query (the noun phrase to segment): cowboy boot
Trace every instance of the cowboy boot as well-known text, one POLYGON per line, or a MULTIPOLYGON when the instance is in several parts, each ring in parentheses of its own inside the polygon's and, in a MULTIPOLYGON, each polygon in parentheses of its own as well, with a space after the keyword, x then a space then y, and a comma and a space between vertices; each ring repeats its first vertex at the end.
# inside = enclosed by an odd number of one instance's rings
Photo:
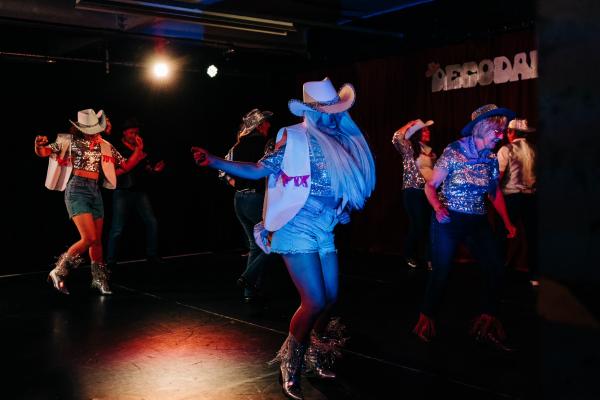
POLYGON ((78 267, 83 260, 79 255, 72 256, 65 252, 59 256, 54 268, 49 272, 48 279, 58 291, 64 294, 68 295, 69 293, 65 283, 65 278, 69 273, 69 269, 73 269, 78 267))
POLYGON ((112 293, 108 284, 109 275, 109 271, 104 263, 92 262, 91 265, 92 278, 91 287, 98 289, 101 294, 104 295, 112 294, 112 293))
POLYGON ((495 349, 504 352, 511 352, 515 350, 507 345, 506 344, 506 334, 503 326, 500 320, 491 314, 483 313, 473 320, 470 330, 470 335, 473 336, 476 341, 490 346, 495 349))
POLYGON ((336 374, 333 369, 336 360, 342 356, 341 350, 349 338, 345 334, 345 326, 339 321, 339 317, 330 320, 323 333, 319 334, 313 330, 311 333, 310 343, 305 356, 305 372, 314 374, 317 377, 323 379, 332 379, 336 378, 336 374))
POLYGON ((300 400, 304 399, 301 388, 301 375, 305 353, 307 348, 307 344, 299 343, 291 333, 290 333, 274 359, 269 362, 271 364, 278 361, 280 362, 280 382, 282 386, 282 390, 285 396, 291 399, 300 400))

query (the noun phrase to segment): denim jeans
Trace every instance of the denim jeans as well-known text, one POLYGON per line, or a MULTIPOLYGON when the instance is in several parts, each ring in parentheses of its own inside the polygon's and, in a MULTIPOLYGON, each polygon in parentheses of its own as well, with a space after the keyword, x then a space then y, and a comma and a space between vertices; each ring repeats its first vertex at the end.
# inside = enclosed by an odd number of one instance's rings
POLYGON ((409 223, 407 238, 405 244, 405 257, 419 260, 419 247, 421 247, 423 252, 423 256, 426 262, 430 260, 429 251, 429 239, 428 241, 429 226, 432 213, 432 209, 428 202, 423 189, 408 188, 403 190, 403 194, 404 206, 407 213, 409 223))
POLYGON ((94 219, 100 219, 104 218, 104 208, 99 186, 96 180, 86 178, 75 175, 72 175, 66 186, 65 193, 65 203, 70 218, 82 214, 91 213, 94 219))
POLYGON ((108 264, 116 262, 117 250, 123 231, 126 222, 134 211, 138 214, 142 221, 145 227, 146 237, 146 254, 149 259, 158 255, 158 232, 157 221, 155 216, 148 196, 145 192, 120 189, 116 189, 113 193, 113 213, 111 227, 108 240, 107 259, 108 264))
POLYGON ((252 191, 236 191, 234 198, 234 207, 236 215, 246 235, 248 241, 249 253, 245 271, 241 274, 249 282, 255 286, 260 288, 264 270, 268 257, 255 242, 253 232, 254 226, 262 220, 264 193, 252 191))
POLYGON ((440 302, 452 264, 455 251, 460 241, 465 240, 470 251, 478 260, 483 272, 482 305, 481 313, 497 314, 501 287, 504 274, 504 266, 498 250, 498 244, 486 215, 467 214, 449 211, 451 220, 449 223, 439 223, 436 218, 432 215, 431 226, 431 254, 433 270, 430 272, 424 302, 421 311, 428 316, 433 317, 440 302))

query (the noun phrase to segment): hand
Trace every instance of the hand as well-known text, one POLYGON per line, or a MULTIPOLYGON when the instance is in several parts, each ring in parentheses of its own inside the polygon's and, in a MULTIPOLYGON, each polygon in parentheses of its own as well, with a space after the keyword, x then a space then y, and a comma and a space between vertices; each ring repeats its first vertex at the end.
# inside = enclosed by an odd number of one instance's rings
POLYGON ((341 224, 348 224, 350 221, 350 215, 348 212, 344 211, 338 217, 338 222, 341 224))
POLYGON ((202 167, 210 165, 213 161, 213 156, 205 150, 202 148, 193 146, 191 149, 195 161, 198 166, 202 166, 202 167))
POLYGON ((48 144, 48 140, 46 136, 40 135, 39 135, 35 137, 35 146, 36 148, 45 146, 48 144))
POLYGON ((143 140, 141 136, 136 136, 135 139, 135 147, 141 151, 142 151, 144 147, 144 144, 143 140))
POLYGON ((448 210, 444 207, 442 206, 435 210, 435 214, 436 218, 439 223, 449 223, 451 220, 448 210))
POLYGON ((165 166, 165 162, 162 160, 155 164, 153 171, 159 173, 163 171, 165 166))
POLYGON ((517 228, 511 223, 509 222, 505 224, 506 229, 508 232, 509 233, 505 236, 510 239, 511 239, 517 236, 517 228))

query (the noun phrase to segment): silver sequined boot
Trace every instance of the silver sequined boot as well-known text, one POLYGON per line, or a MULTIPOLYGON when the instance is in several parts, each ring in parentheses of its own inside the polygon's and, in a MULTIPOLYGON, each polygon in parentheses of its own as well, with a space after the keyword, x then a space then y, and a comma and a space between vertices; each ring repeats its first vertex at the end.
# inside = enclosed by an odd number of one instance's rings
POLYGON ((339 320, 339 318, 335 318, 330 321, 322 334, 317 333, 313 330, 311 333, 310 343, 305 356, 305 373, 310 374, 323 379, 332 379, 336 378, 336 374, 333 370, 336 359, 341 357, 341 350, 348 339, 345 335, 345 326, 339 320))
POLYGON ((92 278, 91 287, 98 289, 101 294, 104 295, 113 294, 108 284, 109 274, 106 264, 102 263, 92 262, 91 267, 92 278))
POLYGON ((299 343, 291 333, 290 333, 275 357, 270 363, 280 362, 280 382, 282 386, 282 390, 285 396, 291 399, 300 400, 304 399, 301 387, 301 375, 303 367, 304 356, 307 348, 307 344, 299 343))
POLYGON ((59 256, 54 268, 49 272, 48 279, 58 291, 64 294, 68 295, 69 293, 65 283, 65 279, 68 274, 70 269, 77 268, 83 260, 79 255, 73 256, 65 252, 59 256))

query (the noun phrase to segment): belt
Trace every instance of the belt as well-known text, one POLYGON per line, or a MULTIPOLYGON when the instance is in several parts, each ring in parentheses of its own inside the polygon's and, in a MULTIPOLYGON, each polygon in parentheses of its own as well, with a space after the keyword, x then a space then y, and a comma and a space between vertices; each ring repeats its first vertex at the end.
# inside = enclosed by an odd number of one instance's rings
POLYGON ((237 190, 238 193, 256 193, 257 191, 256 189, 248 188, 245 189, 237 190))
POLYGON ((75 169, 73 173, 75 175, 81 177, 88 178, 86 179, 98 180, 99 176, 99 173, 97 172, 75 169))

